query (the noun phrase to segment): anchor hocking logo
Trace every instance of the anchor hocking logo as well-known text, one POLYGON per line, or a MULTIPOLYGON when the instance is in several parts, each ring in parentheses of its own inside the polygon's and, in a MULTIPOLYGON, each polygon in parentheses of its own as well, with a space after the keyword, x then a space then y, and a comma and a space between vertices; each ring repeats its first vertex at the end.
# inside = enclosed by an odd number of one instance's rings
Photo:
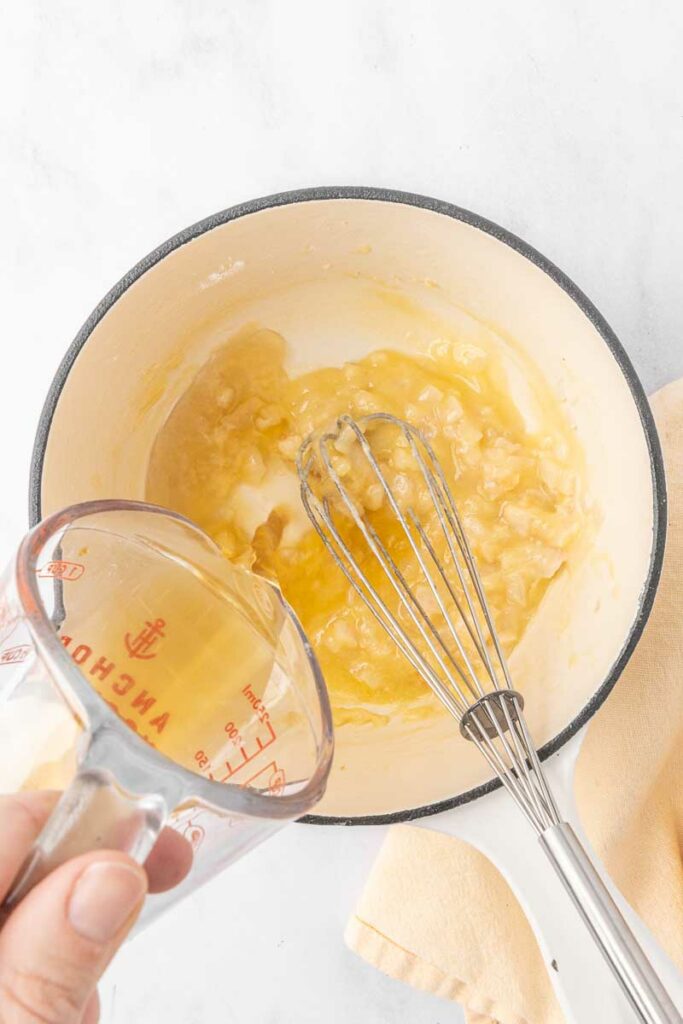
POLYGON ((157 645, 159 640, 164 637, 165 620, 160 618, 153 621, 146 620, 144 627, 133 638, 129 632, 125 634, 124 641, 129 657, 144 660, 155 658, 158 652, 157 645))

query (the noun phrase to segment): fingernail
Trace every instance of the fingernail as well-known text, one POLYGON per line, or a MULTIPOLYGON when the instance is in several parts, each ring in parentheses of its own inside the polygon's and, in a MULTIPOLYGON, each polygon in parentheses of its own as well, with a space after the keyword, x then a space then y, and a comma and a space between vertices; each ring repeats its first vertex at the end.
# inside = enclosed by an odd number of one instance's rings
POLYGON ((145 878, 141 871, 126 864, 115 862, 99 862, 89 866, 78 879, 69 901, 68 914, 71 925, 83 938, 102 944, 112 940, 142 900, 146 890, 145 878))

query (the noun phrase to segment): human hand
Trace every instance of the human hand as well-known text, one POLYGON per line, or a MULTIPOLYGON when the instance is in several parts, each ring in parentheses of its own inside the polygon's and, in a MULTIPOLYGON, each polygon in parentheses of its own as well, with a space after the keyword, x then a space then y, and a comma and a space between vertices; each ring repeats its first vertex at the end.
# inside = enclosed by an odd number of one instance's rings
MULTIPOLYGON (((192 864, 192 848, 182 836, 170 829, 164 829, 143 868, 122 852, 100 851, 84 854, 60 866, 31 890, 4 922, 0 930, 0 1024, 96 1024, 100 1017, 96 984, 138 916, 147 892, 163 892, 182 881, 192 864)), ((0 905, 6 895, 19 868, 57 800, 58 793, 30 792, 0 798, 0 905)))

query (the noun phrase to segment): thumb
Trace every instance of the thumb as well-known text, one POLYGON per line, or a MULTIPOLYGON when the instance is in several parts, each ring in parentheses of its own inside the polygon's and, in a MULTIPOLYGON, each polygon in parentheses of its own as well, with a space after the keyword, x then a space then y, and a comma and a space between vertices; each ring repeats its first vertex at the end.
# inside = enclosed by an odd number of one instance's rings
POLYGON ((84 855, 60 866, 36 886, 10 915, 0 934, 0 1020, 5 1024, 81 1024, 86 1010, 94 1007, 94 990, 100 976, 132 925, 141 907, 147 887, 147 877, 143 869, 123 853, 106 851, 84 855))

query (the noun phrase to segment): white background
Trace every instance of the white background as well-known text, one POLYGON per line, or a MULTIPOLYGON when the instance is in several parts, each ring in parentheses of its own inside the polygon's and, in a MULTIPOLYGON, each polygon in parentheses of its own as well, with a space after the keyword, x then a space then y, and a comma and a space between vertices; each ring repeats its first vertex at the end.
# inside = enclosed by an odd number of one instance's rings
MULTIPOLYGON (((235 202, 286 188, 320 184, 375 184, 429 193, 475 210, 520 234, 564 269, 592 298, 621 337, 649 391, 683 373, 683 165, 682 5, 676 0, 476 0, 342 0, 338 2, 174 0, 22 0, 4 6, 0 36, 0 253, 2 492, 0 531, 3 557, 25 529, 29 451, 43 398, 65 346, 103 293, 142 255, 183 226, 235 202)), ((344 949, 341 933, 381 840, 381 831, 293 826, 192 898, 122 952, 102 985, 104 1022, 127 1023, 371 1024, 441 1024, 462 1019, 456 1007, 386 979, 344 949)))

